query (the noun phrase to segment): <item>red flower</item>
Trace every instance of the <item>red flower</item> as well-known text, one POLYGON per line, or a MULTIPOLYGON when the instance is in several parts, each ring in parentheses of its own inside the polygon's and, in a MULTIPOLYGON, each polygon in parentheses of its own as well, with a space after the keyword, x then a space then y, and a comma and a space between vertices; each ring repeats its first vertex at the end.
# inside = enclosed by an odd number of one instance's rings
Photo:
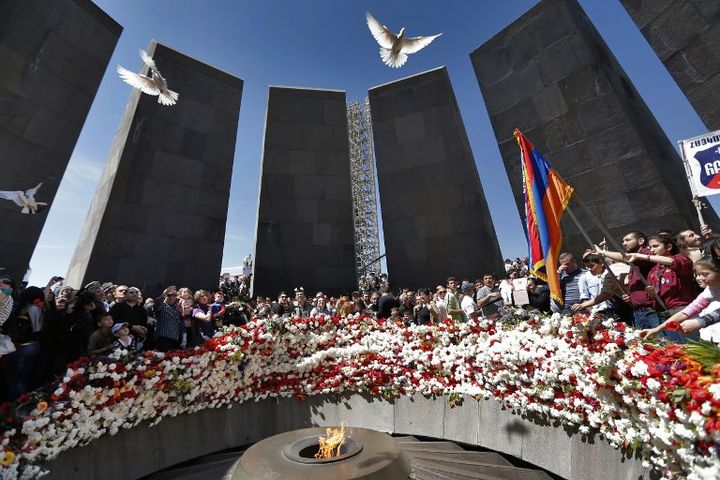
POLYGON ((672 320, 674 321, 668 321, 665 327, 666 330, 677 332, 682 332, 682 328, 680 322, 672 320))

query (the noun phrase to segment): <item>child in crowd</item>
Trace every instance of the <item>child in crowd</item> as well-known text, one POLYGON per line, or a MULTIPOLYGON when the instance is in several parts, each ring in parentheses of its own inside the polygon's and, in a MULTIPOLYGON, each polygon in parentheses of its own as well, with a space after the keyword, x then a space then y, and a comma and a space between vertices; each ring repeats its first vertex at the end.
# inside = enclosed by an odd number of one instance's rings
POLYGON ((214 295, 214 302, 211 306, 212 315, 214 319, 216 329, 222 328, 226 313, 225 300, 225 296, 223 292, 219 290, 214 295))
POLYGON ((415 322, 413 322, 413 313, 412 309, 406 309, 405 311, 404 309, 402 316, 402 320, 404 324, 408 326, 415 322))
POLYGON ((88 355, 95 355, 107 353, 113 351, 113 341, 115 340, 115 336, 112 330, 113 324, 113 316, 108 312, 101 314, 97 322, 98 329, 90 335, 88 346, 88 355))
POLYGON ((126 350, 129 352, 138 352, 142 350, 143 344, 143 340, 135 337, 130 333, 130 329, 128 323, 119 323, 112 326, 112 332, 115 336, 115 340, 112 345, 113 350, 126 350))
POLYGON ((390 315, 387 319, 388 322, 393 322, 398 323, 403 321, 399 313, 399 307, 395 307, 393 306, 390 311, 390 315))

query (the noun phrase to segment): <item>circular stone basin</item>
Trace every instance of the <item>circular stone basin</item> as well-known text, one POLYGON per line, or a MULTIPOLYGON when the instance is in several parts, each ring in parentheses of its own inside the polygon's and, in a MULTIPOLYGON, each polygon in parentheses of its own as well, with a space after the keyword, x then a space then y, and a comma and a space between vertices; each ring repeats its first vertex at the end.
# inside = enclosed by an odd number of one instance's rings
POLYGON ((361 452, 363 448, 363 444, 350 438, 346 434, 345 442, 340 448, 340 455, 329 458, 315 458, 315 454, 319 451, 319 444, 318 437, 314 436, 303 438, 283 448, 283 455, 289 460, 301 463, 310 464, 320 464, 341 461, 353 456, 361 452))
POLYGON ((340 456, 328 459, 314 459, 319 447, 318 437, 325 436, 326 429, 317 427, 295 430, 270 437, 251 446, 233 466, 224 477, 229 480, 407 480, 411 470, 409 461, 397 441, 388 435, 371 429, 346 427, 345 432, 346 439, 340 450, 340 456))

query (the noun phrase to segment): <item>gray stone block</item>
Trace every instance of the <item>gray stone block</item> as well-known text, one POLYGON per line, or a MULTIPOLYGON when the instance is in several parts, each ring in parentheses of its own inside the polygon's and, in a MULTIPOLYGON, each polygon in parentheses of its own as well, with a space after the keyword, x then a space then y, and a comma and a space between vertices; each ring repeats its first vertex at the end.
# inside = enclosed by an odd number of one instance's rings
MULTIPOLYGON (((646 228, 649 233, 663 227, 678 231, 692 226, 696 217, 682 163, 676 151, 576 0, 548 0, 539 3, 470 55, 488 111, 521 219, 525 217, 519 149, 512 135, 515 128, 519 128, 555 169, 572 187, 618 241, 629 230, 646 228), (539 90, 526 91, 528 68, 540 71, 543 83, 539 90), (495 73, 486 67, 496 62, 505 63, 514 50, 524 60, 495 73), (500 89, 508 90, 501 94, 505 101, 494 101, 500 89)), ((587 242, 572 221, 563 221, 564 250, 578 254, 587 248, 587 242)), ((640 3, 656 10, 650 17, 659 18, 667 14, 668 2, 642 2, 627 0, 636 6, 640 3)), ((586 216, 581 219, 591 238, 598 240, 604 236, 586 216)), ((714 211, 707 211, 708 221, 713 223, 718 219, 714 211)))
POLYGON ((446 405, 445 397, 431 398, 426 398, 421 395, 415 395, 411 397, 407 396, 403 396, 395 400, 394 407, 394 429, 395 433, 411 435, 421 435, 439 438, 444 438, 444 424, 446 405))
POLYGON ((530 419, 525 421, 527 428, 522 439, 522 459, 533 464, 543 464, 547 469, 564 478, 570 478, 572 474, 572 465, 561 452, 572 452, 572 439, 571 434, 567 432, 559 422, 552 423, 545 420, 530 419), (553 451, 556 455, 547 455, 553 451))
POLYGON ((480 271, 494 271, 499 268, 500 253, 486 202, 447 71, 441 68, 370 89, 369 93, 380 195, 389 275, 393 285, 415 288, 432 286, 448 276, 475 276, 480 271), (471 260, 460 265, 452 263, 458 256, 471 260))
MULTIPOLYGON (((0 190, 25 190, 44 182, 36 197, 37 201, 51 203, 53 199, 121 31, 122 27, 88 0, 58 0, 54 2, 7 0, 0 5, 0 62, 2 69, 0 76, 0 150, 2 157, 0 164, 0 190), (92 41, 78 44, 75 39, 91 35, 92 41)), ((3 265, 6 269, 3 273, 19 279, 24 275, 46 219, 48 207, 32 217, 18 214, 21 209, 4 201, 0 212, 8 212, 8 216, 2 215, 0 242, 4 247, 3 265)))
POLYGON ((353 226, 345 95, 342 91, 271 87, 269 92, 255 246, 254 290, 257 294, 272 296, 301 284, 310 295, 319 290, 333 294, 351 291, 355 283, 353 226))
POLYGON ((720 106, 718 90, 720 83, 720 53, 717 48, 720 37, 720 7, 717 2, 692 0, 660 1, 621 0, 621 2, 697 112, 709 130, 720 130, 720 106))
POLYGON ((445 406, 443 431, 445 439, 451 440, 472 445, 477 445, 480 432, 480 403, 471 397, 465 396, 462 405, 457 405, 453 407, 449 405, 445 406))
POLYGON ((145 295, 156 295, 168 284, 188 286, 192 289, 211 288, 216 284, 221 262, 229 195, 229 185, 243 81, 152 41, 149 51, 168 80, 170 88, 180 93, 179 103, 170 107, 159 105, 156 99, 132 90, 125 116, 122 120, 67 276, 68 283, 75 286, 85 285, 90 279, 109 280, 143 286, 145 295), (211 93, 215 90, 227 93, 223 103, 211 93), (229 113, 234 101, 234 117, 229 113))
POLYGON ((510 411, 502 406, 496 401, 491 399, 487 401, 481 401, 479 405, 479 422, 480 428, 478 434, 478 445, 497 451, 504 452, 522 459, 523 438, 529 432, 529 426, 518 416, 512 415, 510 411))

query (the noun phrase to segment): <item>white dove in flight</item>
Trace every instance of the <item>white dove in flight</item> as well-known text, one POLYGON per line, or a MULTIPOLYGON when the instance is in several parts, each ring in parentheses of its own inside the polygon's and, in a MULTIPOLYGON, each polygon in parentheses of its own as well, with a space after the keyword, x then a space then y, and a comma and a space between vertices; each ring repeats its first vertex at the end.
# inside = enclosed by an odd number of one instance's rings
POLYGON ((34 196, 43 184, 44 183, 39 183, 37 186, 24 192, 22 191, 0 191, 0 198, 12 201, 16 204, 21 207, 21 214, 36 214, 43 209, 41 208, 48 205, 47 203, 35 201, 34 196))
POLYGON ((154 95, 158 96, 158 103, 165 105, 175 105, 179 97, 178 93, 168 89, 167 81, 161 74, 157 68, 153 60, 144 50, 140 50, 140 54, 143 61, 150 69, 151 73, 150 77, 132 72, 119 65, 118 64, 117 71, 120 76, 125 82, 149 95, 154 95))
POLYGON ((395 68, 399 68, 405 64, 409 54, 415 53, 430 44, 436 38, 443 34, 442 33, 431 36, 424 36, 404 38, 405 28, 401 28, 400 32, 396 35, 389 31, 387 27, 381 24, 368 12, 366 12, 366 18, 367 24, 371 33, 380 46, 380 55, 384 63, 390 67, 395 68))

